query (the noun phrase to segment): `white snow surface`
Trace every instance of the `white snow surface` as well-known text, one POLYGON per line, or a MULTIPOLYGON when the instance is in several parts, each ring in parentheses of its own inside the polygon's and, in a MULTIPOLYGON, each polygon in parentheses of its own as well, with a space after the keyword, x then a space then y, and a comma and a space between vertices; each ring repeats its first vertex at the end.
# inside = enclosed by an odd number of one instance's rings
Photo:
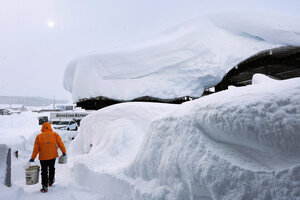
POLYGON ((275 82, 278 81, 274 79, 267 76, 263 74, 261 74, 257 73, 259 74, 254 74, 252 78, 252 85, 271 82, 275 82))
POLYGON ((261 81, 254 85, 238 88, 234 88, 195 100, 178 106, 162 104, 138 103, 128 103, 111 106, 90 115, 82 121, 81 134, 71 143, 69 165, 72 170, 71 176, 73 180, 96 192, 99 198, 116 200, 121 199, 181 200, 198 199, 300 199, 300 100, 300 78, 281 81, 261 81))
POLYGON ((216 85, 230 69, 245 59, 263 50, 285 45, 300 45, 300 19, 256 13, 223 13, 212 15, 204 16, 179 25, 168 30, 148 41, 111 51, 92 53, 73 60, 66 68, 64 76, 64 88, 72 94, 74 103, 84 98, 103 96, 115 99, 128 100, 143 96, 149 96, 167 99, 171 98, 187 96, 200 97, 205 89, 216 85))
POLYGON ((141 145, 148 127, 153 120, 169 112, 170 108, 177 107, 177 105, 152 103, 125 103, 114 106, 105 108, 88 115, 81 121, 80 134, 76 137, 69 150, 70 157, 76 157, 68 164, 79 163, 83 163, 94 171, 114 171, 123 168, 133 161, 141 145))
POLYGON ((21 114, 4 115, 0 115, 0 143, 5 144, 16 149, 24 149, 27 144, 29 138, 33 135, 34 131, 38 132, 40 128, 38 124, 38 119, 36 118, 40 115, 38 113, 34 113, 30 111, 26 112, 24 112, 21 114))
MULTIPOLYGON (((236 88, 205 97, 190 103, 186 103, 162 120, 153 122, 151 126, 143 147, 135 160, 127 171, 128 175, 134 179, 142 179, 145 183, 154 180, 164 187, 163 193, 156 197, 149 193, 145 194, 147 199, 258 199, 300 199, 300 160, 300 145, 300 78, 288 80, 254 85, 241 88, 236 88)), ((141 199, 146 197, 142 195, 141 199)))
POLYGON ((34 127, 32 123, 37 124, 36 114, 28 112, 19 115, 3 116, 0 126, 0 139, 1 141, 4 128, 6 133, 11 133, 11 141, 8 134, 3 134, 4 138, 14 150, 19 150, 19 158, 12 157, 12 187, 8 188, 0 183, 0 199, 24 200, 45 199, 150 200, 194 200, 213 199, 217 200, 246 199, 300 199, 300 96, 300 77, 282 81, 271 81, 263 75, 255 74, 253 80, 256 84, 244 87, 232 87, 228 90, 221 92, 179 105, 175 105, 155 103, 124 103, 111 106, 92 113, 82 120, 79 135, 72 141, 69 136, 69 132, 59 132, 67 147, 68 161, 66 165, 56 165, 56 181, 54 187, 49 188, 49 192, 45 194, 39 192, 40 184, 31 186, 25 185, 24 162, 28 162, 32 151, 35 135, 39 132, 40 126, 34 127), (19 137, 17 130, 21 130, 21 126, 26 134, 22 143, 14 139, 19 137))
MULTIPOLYGON (((35 137, 40 131, 41 127, 38 123, 37 117, 40 116, 49 115, 49 113, 39 113, 28 111, 20 114, 4 115, 5 116, 0 115, 0 143, 5 144, 12 149, 12 187, 7 187, 3 185, 3 181, 6 171, 6 163, 1 162, 4 160, 6 162, 6 152, 2 152, 0 156, 0 199, 21 200, 46 199, 59 199, 63 200, 70 199, 97 199, 94 195, 76 185, 75 185, 68 181, 68 168, 62 165, 56 165, 56 183, 58 184, 51 189, 46 196, 38 191, 41 187, 40 184, 32 185, 25 185, 25 172, 24 167, 28 164, 33 148, 35 137), (18 151, 19 159, 14 156, 14 151, 18 151), (5 158, 1 157, 5 156, 5 158)), ((67 149, 72 140, 78 133, 74 131, 64 131, 54 130, 59 133, 67 149)), ((38 158, 35 163, 39 164, 38 158)))

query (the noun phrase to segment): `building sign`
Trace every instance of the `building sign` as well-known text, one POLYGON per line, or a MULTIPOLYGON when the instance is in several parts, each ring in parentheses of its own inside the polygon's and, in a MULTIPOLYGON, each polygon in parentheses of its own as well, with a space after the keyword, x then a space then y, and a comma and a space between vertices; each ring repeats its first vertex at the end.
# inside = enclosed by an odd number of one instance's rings
POLYGON ((65 113, 61 112, 63 113, 52 113, 50 114, 51 118, 78 118, 80 119, 88 115, 90 113, 65 113))

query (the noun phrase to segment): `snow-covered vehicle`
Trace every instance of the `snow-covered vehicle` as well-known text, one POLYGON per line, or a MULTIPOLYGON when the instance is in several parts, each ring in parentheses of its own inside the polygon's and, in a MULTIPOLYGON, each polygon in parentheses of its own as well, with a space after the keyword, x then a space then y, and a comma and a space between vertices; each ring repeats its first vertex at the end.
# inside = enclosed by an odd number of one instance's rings
POLYGON ((76 122, 73 120, 66 120, 64 121, 58 121, 57 124, 53 125, 53 128, 56 129, 63 130, 76 131, 78 130, 78 126, 77 122, 76 122))

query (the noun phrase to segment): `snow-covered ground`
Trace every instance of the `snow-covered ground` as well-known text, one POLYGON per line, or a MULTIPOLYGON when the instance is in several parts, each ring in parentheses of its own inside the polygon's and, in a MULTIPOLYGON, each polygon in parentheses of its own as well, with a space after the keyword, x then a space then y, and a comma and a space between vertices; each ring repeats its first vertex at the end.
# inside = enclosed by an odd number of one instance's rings
MULTIPOLYGON (((20 114, 15 114, 4 116, 0 115, 0 143, 5 144, 12 148, 12 187, 8 188, 1 183, 0 186, 0 199, 13 199, 17 200, 21 199, 25 200, 34 199, 39 199, 46 198, 39 192, 40 184, 31 186, 25 185, 25 171, 24 167, 30 158, 32 151, 35 137, 40 131, 41 127, 38 123, 37 117, 43 115, 49 115, 49 113, 39 113, 28 111, 20 114), (17 159, 14 155, 14 151, 18 151, 19 158, 17 159)), ((51 192, 50 190, 46 199, 85 199, 97 199, 96 197, 81 188, 71 184, 67 175, 68 172, 66 167, 64 166, 57 165, 56 169, 57 171, 56 179, 57 185, 51 192)), ((66 146, 68 147, 73 138, 79 133, 75 131, 57 131, 60 135, 66 146)), ((38 158, 35 163, 39 164, 38 158)))
POLYGON ((240 88, 233 87, 226 91, 220 92, 179 106, 141 103, 131 103, 112 106, 96 112, 83 120, 81 133, 71 145, 69 167, 73 169, 71 175, 74 181, 83 184, 104 199, 243 199, 295 199, 300 198, 300 131, 300 78, 281 81, 271 80, 263 75, 254 75, 253 81, 254 85, 240 88), (155 120, 147 125, 149 113, 155 112, 154 105, 161 108, 161 115, 157 115, 155 120))
POLYGON ((204 16, 184 23, 170 29, 150 40, 134 45, 107 52, 97 52, 74 59, 66 68, 64 76, 64 87, 72 94, 74 102, 86 98, 103 96, 115 99, 128 100, 144 96, 149 96, 167 99, 186 96, 200 97, 205 89, 214 86, 221 81, 224 75, 237 64, 247 58, 263 50, 286 45, 300 46, 300 19, 259 13, 246 13, 230 12, 204 16))
MULTIPOLYGON (((299 148, 300 136, 300 78, 291 80, 281 81, 274 83, 262 83, 241 88, 235 88, 209 96, 200 99, 183 105, 163 120, 154 122, 146 139, 147 143, 139 153, 135 161, 127 171, 128 175, 135 179, 142 179, 145 183, 155 180, 165 189, 160 195, 176 199, 199 199, 203 198, 214 199, 293 199, 300 198, 300 176, 299 148)), ((151 198, 152 194, 147 192, 146 196, 151 198)), ((156 197, 152 199, 160 199, 156 197)))
POLYGON ((24 113, 20 115, 1 116, 1 130, 12 134, 4 137, 14 149, 22 147, 19 158, 12 157, 12 187, 8 188, 0 183, 0 199, 95 199, 106 199, 110 200, 129 199, 173 200, 230 199, 300 199, 300 96, 300 78, 279 81, 268 78, 263 75, 258 74, 253 77, 253 85, 238 88, 233 87, 221 92, 179 105, 175 105, 155 103, 126 103, 110 106, 90 114, 82 120, 79 134, 73 141, 62 133, 60 133, 68 147, 69 160, 66 165, 56 165, 56 182, 46 195, 39 192, 40 184, 31 186, 25 185, 24 162, 28 160, 32 150, 34 137, 40 128, 37 124, 36 113, 24 113), (21 132, 22 126, 25 134, 21 144, 16 138, 21 137, 17 129, 21 132), (15 125, 12 121, 21 120, 15 125))
MULTIPOLYGON (((37 118, 40 114, 29 111, 8 116, 0 116, 0 142, 11 147, 13 153, 18 150, 19 158, 12 156, 12 187, 9 188, 0 183, 0 199, 24 200, 45 199, 155 200, 254 199, 300 199, 300 78, 281 81, 274 80, 257 73, 253 78, 253 85, 239 88, 233 87, 221 92, 179 105, 152 103, 124 103, 110 106, 90 114, 82 120, 79 132, 58 131, 67 147, 68 163, 64 165, 56 165, 56 183, 46 194, 39 193, 40 184, 31 186, 25 185, 24 165, 30 158, 35 137, 40 131, 37 118)), ((300 45, 300 20, 259 14, 224 13, 219 15, 210 15, 181 24, 144 43, 122 48, 116 51, 89 55, 76 59, 69 64, 65 72, 64 87, 72 93, 74 101, 84 98, 100 96, 127 100, 146 95, 163 98, 171 98, 185 96, 201 96, 204 89, 213 86, 222 79, 223 75, 242 60, 262 50, 284 45, 300 45)))

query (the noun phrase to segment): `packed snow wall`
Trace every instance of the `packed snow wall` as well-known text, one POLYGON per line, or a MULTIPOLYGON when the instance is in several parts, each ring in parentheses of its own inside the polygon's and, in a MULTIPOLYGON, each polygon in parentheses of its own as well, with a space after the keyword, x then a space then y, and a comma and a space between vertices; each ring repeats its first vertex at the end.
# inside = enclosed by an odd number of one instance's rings
POLYGON ((70 145, 70 165, 72 169, 72 177, 76 183, 83 185, 99 194, 104 199, 166 200, 219 199, 295 199, 300 198, 299 184, 300 180, 300 131, 300 78, 278 81, 258 74, 253 77, 253 85, 237 88, 232 86, 227 90, 180 105, 155 104, 145 103, 127 103, 111 106, 93 113, 83 120, 80 133, 70 145))
POLYGON ((68 165, 71 169, 73 182, 85 187, 98 193, 104 199, 121 199, 123 200, 132 199, 132 185, 127 177, 122 173, 123 169, 129 166, 134 159, 142 145, 146 132, 150 124, 154 119, 161 118, 175 108, 177 105, 153 103, 124 103, 108 107, 92 113, 85 117, 81 122, 80 133, 70 145, 68 152, 69 156, 68 165))
POLYGON ((173 108, 177 105, 150 103, 123 103, 114 106, 108 107, 92 113, 85 117, 81 122, 80 133, 70 145, 69 152, 70 157, 77 157, 69 163, 83 162, 90 163, 92 159, 91 165, 87 165, 97 171, 106 170, 104 171, 119 169, 129 164, 133 160, 139 149, 144 138, 145 133, 148 127, 153 120, 162 116, 169 112, 173 108), (94 158, 98 158, 95 161, 94 158))
POLYGON ((224 75, 236 65, 245 59, 263 50, 284 45, 300 45, 300 20, 254 13, 224 13, 206 16, 189 21, 166 31, 154 38, 145 42, 111 51, 90 54, 73 60, 66 68, 64 76, 64 87, 72 94, 74 102, 95 97, 106 97, 115 100, 131 100, 138 97, 149 96, 164 99, 170 99, 187 96, 200 97, 205 89, 214 86, 221 81, 224 75))
POLYGON ((157 182, 157 188, 164 188, 163 193, 156 196, 145 190, 140 195, 140 199, 263 199, 300 199, 299 185, 300 181, 300 102, 300 78, 281 81, 270 80, 257 75, 254 80, 255 85, 238 88, 233 87, 228 90, 213 94, 182 105, 168 116, 163 119, 154 121, 151 125, 142 147, 136 159, 126 171, 133 180, 142 179, 143 184, 148 185, 153 181, 157 182))

